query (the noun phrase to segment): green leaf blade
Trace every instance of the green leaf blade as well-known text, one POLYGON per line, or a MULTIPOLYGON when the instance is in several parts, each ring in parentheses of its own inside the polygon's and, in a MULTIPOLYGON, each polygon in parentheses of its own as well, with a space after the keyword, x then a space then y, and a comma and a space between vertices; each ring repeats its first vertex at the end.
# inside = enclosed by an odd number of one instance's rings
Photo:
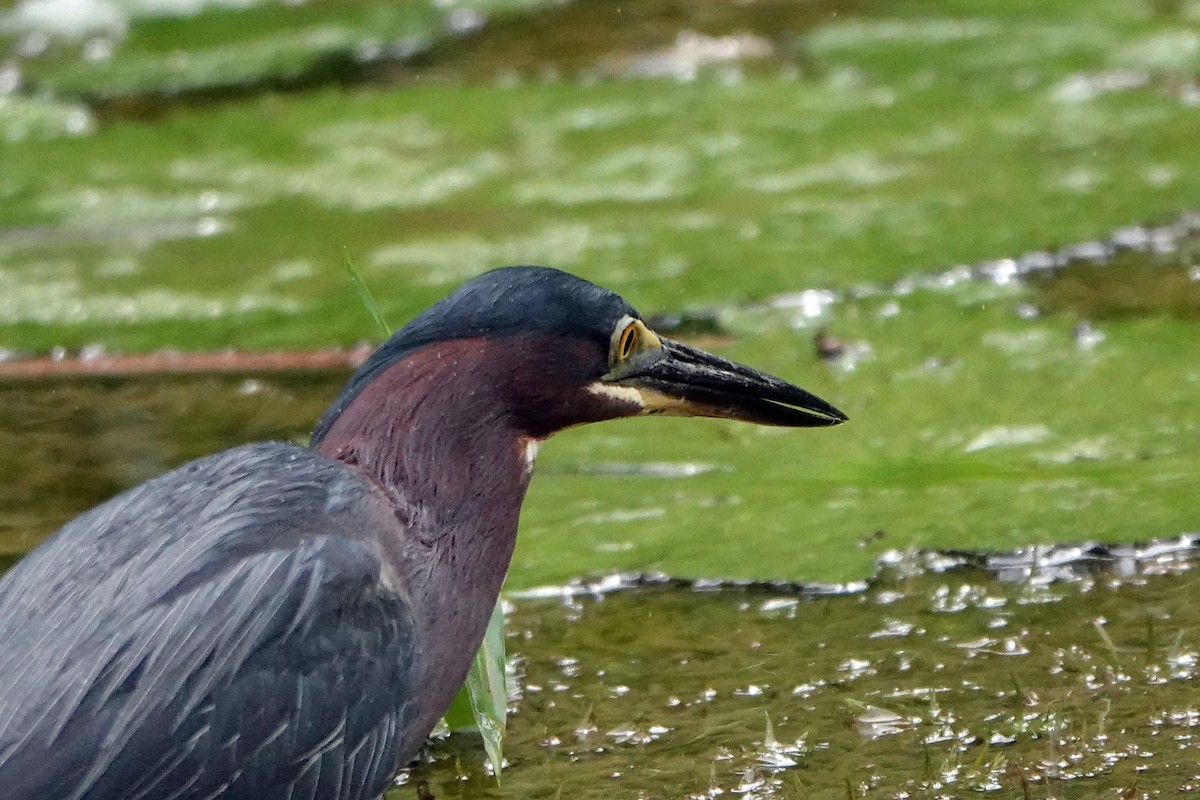
POLYGON ((451 732, 477 731, 481 736, 493 773, 499 781, 503 764, 502 741, 506 726, 506 714, 507 710, 506 657, 504 637, 504 615, 502 601, 497 601, 482 642, 463 687, 455 698, 443 719, 451 732))
POLYGON ((390 338, 392 330, 383 317, 373 296, 358 272, 347 250, 345 257, 345 263, 349 279, 359 299, 372 316, 384 339, 390 338))

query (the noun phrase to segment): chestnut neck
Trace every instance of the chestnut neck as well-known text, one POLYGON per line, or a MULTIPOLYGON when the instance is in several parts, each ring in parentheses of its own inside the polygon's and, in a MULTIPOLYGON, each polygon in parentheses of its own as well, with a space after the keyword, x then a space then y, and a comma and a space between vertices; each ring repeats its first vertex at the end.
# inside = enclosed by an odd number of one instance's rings
POLYGON ((378 538, 381 554, 395 578, 397 591, 409 596, 419 629, 417 633, 425 674, 418 676, 418 715, 432 727, 459 688, 477 649, 500 590, 515 543, 520 507, 528 485, 530 437, 510 410, 502 392, 507 372, 482 339, 462 339, 428 345, 386 368, 355 396, 314 446, 319 452, 359 469, 380 486, 391 502, 398 527, 378 538))

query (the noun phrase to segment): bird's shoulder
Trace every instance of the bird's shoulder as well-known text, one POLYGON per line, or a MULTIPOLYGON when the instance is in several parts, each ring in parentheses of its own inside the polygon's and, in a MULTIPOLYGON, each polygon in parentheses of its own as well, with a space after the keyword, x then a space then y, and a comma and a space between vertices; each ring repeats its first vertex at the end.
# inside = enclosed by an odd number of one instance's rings
MULTIPOLYGON (((139 753, 143 763, 159 747, 145 730, 166 727, 160 740, 170 741, 172 725, 199 724, 213 737, 232 724, 260 686, 294 686, 271 718, 274 724, 312 732, 345 725, 348 712, 359 737, 369 737, 373 725, 394 725, 402 704, 357 718, 348 710, 353 696, 330 690, 337 676, 320 679, 331 652, 361 663, 355 680, 402 694, 414 645, 411 611, 405 599, 381 583, 382 561, 369 530, 389 522, 373 486, 351 469, 304 448, 270 442, 237 448, 194 461, 126 492, 70 522, 0 582, 0 670, 7 678, 0 692, 0 766, 22 762, 20 754, 59 753, 58 773, 76 773, 77 779, 95 781, 120 770, 122 753, 139 753), (304 695, 325 684, 321 698, 304 695), (380 651, 394 656, 380 665, 380 651)), ((189 741, 209 741, 194 730, 189 741)))
POLYGON ((0 609, 32 591, 52 596, 84 591, 94 598, 106 590, 129 601, 131 591, 147 594, 174 587, 195 570, 215 570, 253 554, 294 548, 298 543, 317 537, 365 541, 373 527, 390 524, 379 491, 356 470, 305 448, 274 441, 242 446, 194 460, 124 492, 68 522, 14 567, 0 585, 0 609))

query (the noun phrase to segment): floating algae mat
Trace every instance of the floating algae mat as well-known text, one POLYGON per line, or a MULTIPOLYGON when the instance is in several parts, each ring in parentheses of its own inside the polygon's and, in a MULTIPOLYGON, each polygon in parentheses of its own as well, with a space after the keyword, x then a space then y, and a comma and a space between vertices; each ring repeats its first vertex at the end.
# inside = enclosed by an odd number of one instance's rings
POLYGON ((508 764, 501 785, 483 771, 483 752, 471 736, 455 736, 434 745, 388 800, 430 793, 439 798, 527 797, 564 798, 945 798, 987 794, 1003 797, 1072 798, 1175 796, 1200 789, 1200 708, 1195 691, 1200 628, 1191 538, 1144 547, 1077 549, 1067 563, 1059 549, 978 560, 1007 582, 958 558, 896 555, 870 588, 824 595, 792 586, 671 583, 610 592, 604 583, 527 594, 517 599, 508 619, 516 690, 505 748, 508 764))

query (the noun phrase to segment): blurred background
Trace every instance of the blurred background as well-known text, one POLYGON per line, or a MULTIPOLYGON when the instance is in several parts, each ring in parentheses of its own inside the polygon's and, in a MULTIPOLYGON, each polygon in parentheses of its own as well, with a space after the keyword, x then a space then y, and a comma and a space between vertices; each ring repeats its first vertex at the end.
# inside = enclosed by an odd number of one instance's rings
MULTIPOLYGON (((508 584, 513 591, 621 569, 693 577, 818 582, 840 592, 926 550, 1006 551, 1038 544, 1170 540, 1200 527, 1196 488, 1200 454, 1200 0, 412 0, 0 0, 0 453, 0 552, 13 559, 78 511, 188 458, 256 438, 302 439, 348 373, 359 346, 380 336, 346 272, 352 262, 393 327, 483 269, 520 262, 559 266, 622 293, 661 330, 790 378, 848 412, 850 424, 804 432, 643 419, 563 434, 542 450, 508 584), (218 366, 174 354, 224 353, 218 366), (267 365, 249 356, 283 350, 267 365)), ((700 776, 688 792, 739 785, 743 766, 688 752, 700 776)), ((876 796, 836 768, 812 796, 876 796)), ((618 744, 658 746, 644 723, 618 744)), ((1027 773, 1001 771, 996 784, 1017 793, 1027 773)), ((766 747, 760 711, 749 740, 766 747)))
MULTIPOLYGON (((389 1, 22 0, 0 12, 0 354, 8 361, 28 356, 347 347, 379 335, 346 273, 355 265, 393 328, 468 277, 495 266, 528 262, 563 267, 620 292, 664 329, 785 375, 848 410, 852 426, 801 435, 715 424, 683 429, 674 421, 636 421, 615 429, 571 432, 546 450, 513 580, 522 585, 618 568, 832 580, 866 577, 880 551, 909 545, 990 548, 1051 541, 1148 539, 1194 529, 1200 298, 1195 209, 1200 185, 1200 4, 1193 0, 805 2, 389 1), (552 532, 577 527, 593 547, 584 562, 552 532), (613 538, 607 520, 636 520, 639 536, 613 538), (725 552, 729 530, 751 545, 732 563, 725 552)), ((65 404, 75 422, 63 451, 78 451, 87 430, 137 417, 88 458, 110 465, 83 506, 180 460, 254 435, 302 435, 346 374, 334 371, 295 386, 230 384, 222 391, 141 383, 117 392, 179 395, 158 409, 104 392, 65 404), (236 403, 266 403, 247 423, 218 419, 236 403), (148 442, 143 417, 169 414, 159 444, 148 442)), ((23 411, 12 397, 7 485, 47 464, 23 426, 48 410, 45 396, 23 411)), ((5 524, 24 543, 75 511, 5 524)), ((94 382, 51 388, 86 395, 94 382)), ((4 515, 27 501, 5 497, 4 515)), ((57 494, 79 495, 78 479, 57 494)))

